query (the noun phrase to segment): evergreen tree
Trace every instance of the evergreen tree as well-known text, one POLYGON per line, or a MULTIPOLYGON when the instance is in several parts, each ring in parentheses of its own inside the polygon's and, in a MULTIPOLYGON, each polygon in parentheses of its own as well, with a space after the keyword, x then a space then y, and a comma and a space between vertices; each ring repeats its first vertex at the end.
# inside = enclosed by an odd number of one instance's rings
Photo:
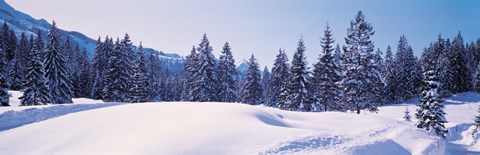
POLYGON ((262 73, 262 78, 261 83, 263 91, 262 99, 263 101, 262 103, 266 105, 269 105, 271 103, 269 99, 271 99, 270 94, 271 96, 270 86, 271 74, 266 65, 262 73))
POLYGON ((111 102, 128 102, 128 95, 129 91, 128 84, 130 77, 126 71, 129 66, 129 62, 125 61, 127 56, 124 51, 123 47, 121 44, 119 39, 117 37, 113 50, 109 53, 108 60, 108 66, 106 74, 105 85, 106 85, 103 89, 103 97, 104 101, 111 102))
POLYGON ((406 120, 404 121, 410 122, 411 121, 411 117, 409 113, 411 112, 407 109, 409 108, 407 106, 406 109, 404 112, 405 114, 403 118, 406 120))
POLYGON ((270 103, 267 103, 267 106, 274 107, 285 107, 286 97, 286 85, 289 79, 290 75, 288 60, 286 53, 280 49, 278 54, 273 65, 272 70, 270 84, 270 100, 269 98, 270 103))
POLYGON ((138 49, 137 59, 135 62, 133 70, 133 75, 130 81, 129 100, 129 102, 134 103, 146 102, 149 100, 148 87, 148 83, 147 74, 144 57, 142 44, 141 46, 141 43, 138 49))
POLYGON ((1 40, 1 48, 5 51, 6 55, 7 61, 11 61, 14 58, 15 52, 17 45, 17 39, 15 34, 13 30, 9 28, 9 27, 6 21, 5 21, 0 32, 1 37, 0 42, 1 40))
POLYGON ((434 44, 433 51, 434 52, 432 56, 434 61, 435 66, 439 67, 440 72, 439 73, 440 77, 442 77, 439 81, 443 83, 442 84, 439 89, 439 93, 440 97, 448 97, 452 95, 452 93, 454 86, 454 79, 453 81, 454 75, 453 67, 451 64, 451 60, 453 55, 451 53, 450 42, 449 40, 445 41, 442 39, 440 35, 439 36, 437 40, 434 44))
MULTIPOLYGON (((31 59, 29 54, 30 54, 31 49, 29 39, 28 41, 27 37, 23 31, 20 38, 18 49, 17 47, 16 54, 14 55, 17 55, 19 63, 20 62, 21 67, 26 69, 30 60, 31 59)), ((25 69, 23 74, 27 74, 26 73, 25 69)))
POLYGON ((437 69, 428 69, 425 75, 425 82, 426 86, 423 91, 422 94, 421 104, 417 105, 419 106, 416 113, 416 118, 419 120, 416 127, 425 129, 428 131, 434 131, 438 135, 445 138, 446 134, 449 131, 445 128, 444 123, 446 123, 443 101, 439 96, 437 90, 441 84, 440 83, 438 77, 438 73, 437 69))
POLYGON ((457 93, 461 92, 470 91, 472 87, 471 81, 471 77, 467 64, 466 58, 464 57, 465 51, 465 49, 463 39, 460 33, 460 31, 457 36, 454 39, 452 43, 451 52, 452 56, 450 65, 452 66, 452 71, 454 72, 453 81, 454 82, 453 89, 450 91, 453 93, 457 93))
POLYGON ((3 106, 10 106, 9 103, 9 97, 10 95, 7 90, 8 90, 8 86, 7 81, 6 72, 7 65, 6 52, 4 52, 3 48, 0 48, 0 105, 3 106))
POLYGON ((53 22, 52 26, 47 35, 47 43, 45 47, 45 74, 49 84, 51 99, 51 103, 55 104, 72 103, 72 94, 73 96, 72 88, 72 84, 68 76, 65 59, 66 60, 64 51, 62 46, 60 42, 60 38, 58 30, 56 26, 55 22, 53 22))
POLYGON ((227 41, 224 46, 222 51, 222 55, 220 57, 218 75, 220 88, 218 97, 220 102, 236 102, 238 101, 238 97, 237 93, 238 89, 237 82, 237 71, 235 65, 235 61, 232 54, 231 49, 227 41))
POLYGON ((149 97, 149 101, 160 101, 161 99, 161 95, 160 91, 162 91, 161 86, 162 74, 163 76, 162 70, 161 63, 158 57, 158 56, 155 55, 151 53, 148 59, 147 72, 149 76, 148 81, 149 85, 148 91, 150 92, 149 97))
POLYGON ((26 69, 21 63, 22 59, 20 54, 18 50, 17 50, 16 54, 15 54, 13 59, 11 60, 9 65, 8 68, 8 74, 7 72, 8 77, 8 81, 11 90, 21 90, 23 87, 23 83, 25 79, 25 77, 24 73, 26 69))
POLYGON ((396 69, 397 71, 396 66, 394 62, 393 55, 390 46, 388 46, 387 49, 385 59, 383 75, 382 74, 385 83, 384 92, 385 98, 385 102, 388 103, 395 103, 398 101, 397 96, 396 87, 398 84, 396 69))
POLYGON ((292 60, 291 73, 290 81, 287 85, 287 89, 288 95, 286 107, 279 107, 286 110, 299 111, 312 111, 313 109, 312 105, 313 101, 311 90, 311 84, 309 80, 310 79, 306 59, 304 53, 306 50, 303 39, 299 39, 298 46, 292 60))
POLYGON ((196 71, 194 75, 193 74, 194 80, 192 85, 191 96, 191 101, 203 102, 216 101, 217 97, 216 91, 217 85, 216 86, 217 79, 215 71, 216 66, 214 54, 213 56, 212 52, 213 50, 207 37, 205 33, 203 38, 197 49, 198 53, 197 58, 198 59, 195 64, 194 67, 196 71))
POLYGON ((475 86, 476 84, 475 90, 476 92, 480 92, 480 62, 479 65, 478 63, 479 67, 477 67, 476 76, 475 80, 476 78, 476 83, 475 86))
POLYGON ((84 48, 78 58, 79 63, 79 67, 80 71, 79 73, 78 84, 76 92, 78 93, 78 97, 88 98, 90 96, 93 83, 92 82, 92 77, 91 73, 92 73, 91 69, 91 65, 88 57, 87 50, 84 48))
POLYGON ((477 111, 478 115, 477 113, 477 117, 476 115, 474 119, 474 125, 476 126, 476 130, 477 132, 478 128, 480 128, 480 105, 477 111))
POLYGON ((184 88, 182 94, 182 100, 185 101, 192 101, 191 98, 193 86, 195 80, 194 77, 196 71, 195 70, 195 65, 197 62, 197 55, 195 46, 193 46, 191 51, 190 55, 186 56, 186 61, 185 61, 183 77, 184 81, 184 88))
POLYGON ((315 99, 314 105, 312 111, 343 111, 343 105, 339 102, 341 93, 340 90, 341 89, 337 83, 341 80, 341 69, 338 63, 339 61, 335 59, 334 50, 332 45, 334 41, 331 31, 328 23, 324 32, 324 37, 321 38, 321 45, 323 49, 319 57, 319 61, 314 65, 312 81, 313 87, 313 92, 315 99))
POLYGON ((92 63, 92 67, 93 81, 94 79, 90 97, 91 96, 94 99, 102 99, 102 91, 105 86, 104 79, 105 81, 105 75, 108 62, 108 58, 109 54, 113 49, 113 45, 109 42, 111 40, 106 37, 105 42, 101 42, 101 38, 99 37, 97 41, 96 46, 93 57, 92 63))
POLYGON ((254 56, 255 55, 252 55, 249 62, 249 66, 245 75, 244 79, 244 85, 242 88, 240 96, 241 98, 241 102, 247 104, 253 105, 257 105, 262 103, 263 91, 261 83, 261 74, 258 65, 254 56))
MULTIPOLYGON (((49 88, 47 84, 47 80, 45 76, 44 67, 41 56, 42 56, 43 47, 36 46, 41 43, 34 43, 30 55, 31 59, 27 68, 26 81, 24 84, 25 89, 22 97, 20 97, 22 106, 40 105, 44 105, 51 101, 49 92, 49 88)), ((40 35, 35 42, 40 42, 41 40, 40 35)))
POLYGON ((351 21, 351 26, 347 30, 348 35, 345 39, 347 44, 344 48, 344 78, 341 83, 344 90, 344 94, 343 101, 346 105, 348 110, 354 111, 358 114, 364 109, 374 112, 378 111, 375 93, 377 93, 378 87, 377 83, 380 79, 378 69, 373 62, 373 54, 374 46, 371 37, 374 33, 373 29, 370 23, 366 22, 363 13, 359 11, 354 21, 351 21))
POLYGON ((409 100, 417 96, 418 92, 416 90, 415 80, 416 68, 416 64, 417 62, 412 50, 407 41, 405 36, 401 36, 397 47, 397 51, 396 56, 394 62, 397 66, 395 67, 397 74, 396 78, 398 80, 396 88, 396 94, 399 100, 404 101, 409 100))

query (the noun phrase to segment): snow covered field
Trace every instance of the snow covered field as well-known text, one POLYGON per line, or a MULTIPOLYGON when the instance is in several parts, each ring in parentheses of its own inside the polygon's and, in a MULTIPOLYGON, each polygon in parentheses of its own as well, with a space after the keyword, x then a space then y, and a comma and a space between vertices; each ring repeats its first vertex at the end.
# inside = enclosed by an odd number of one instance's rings
POLYGON ((118 104, 101 103, 85 99, 76 100, 75 104, 56 106, 21 107, 15 106, 0 109, 0 154, 191 154, 370 154, 402 155, 407 154, 480 154, 479 134, 472 137, 471 133, 474 128, 471 123, 480 103, 480 95, 476 93, 464 93, 447 99, 446 112, 450 132, 446 142, 438 141, 436 137, 416 128, 414 122, 406 122, 403 118, 405 109, 408 105, 412 118, 416 107, 412 104, 406 104, 381 107, 379 114, 369 113, 358 114, 333 112, 313 113, 289 112, 263 106, 253 106, 235 103, 164 103, 118 104), (7 127, 10 122, 24 122, 14 127, 7 127), (91 104, 80 104, 86 102, 91 104))

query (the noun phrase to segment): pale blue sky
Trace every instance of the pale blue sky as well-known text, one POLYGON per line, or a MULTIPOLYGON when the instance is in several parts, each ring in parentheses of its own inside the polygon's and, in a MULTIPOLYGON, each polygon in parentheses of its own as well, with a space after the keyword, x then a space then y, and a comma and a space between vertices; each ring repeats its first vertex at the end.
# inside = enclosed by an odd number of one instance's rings
POLYGON ((366 20, 372 24, 376 32, 373 38, 375 46, 384 51, 389 44, 395 49, 400 35, 405 34, 418 57, 423 48, 436 38, 439 32, 446 37, 454 37, 458 31, 461 31, 465 41, 476 41, 480 34, 480 1, 474 0, 333 0, 239 0, 232 1, 220 0, 71 0, 5 0, 17 9, 31 15, 36 18, 43 18, 49 21, 56 20, 59 27, 63 29, 79 31, 95 39, 99 36, 109 35, 116 37, 128 32, 137 45, 141 40, 145 46, 172 53, 188 54, 192 46, 198 44, 203 34, 207 33, 214 49, 214 53, 217 57, 223 45, 227 40, 230 44, 236 59, 248 58, 253 52, 262 66, 266 65, 271 66, 279 48, 285 48, 290 59, 297 45, 297 41, 302 34, 306 43, 308 60, 310 65, 315 63, 321 49, 318 38, 323 35, 323 31, 326 21, 330 23, 337 43, 343 45, 347 27, 358 11, 362 9, 366 16, 366 20))

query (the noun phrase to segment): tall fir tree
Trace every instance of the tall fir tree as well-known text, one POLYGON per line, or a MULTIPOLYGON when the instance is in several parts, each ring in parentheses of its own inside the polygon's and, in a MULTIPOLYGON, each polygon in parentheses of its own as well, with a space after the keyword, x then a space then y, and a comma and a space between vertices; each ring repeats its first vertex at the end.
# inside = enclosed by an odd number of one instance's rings
POLYGON ((480 63, 478 64, 479 66, 478 66, 476 71, 475 86, 477 86, 473 89, 477 92, 480 92, 480 67, 480 63))
POLYGON ((25 74, 24 74, 26 69, 25 66, 22 65, 22 55, 20 55, 20 51, 18 50, 17 49, 13 59, 9 62, 9 64, 7 68, 8 69, 7 74, 8 78, 7 78, 9 86, 10 89, 13 90, 17 90, 17 91, 22 89, 25 78, 25 74))
POLYGON ((5 51, 6 55, 7 61, 11 61, 14 58, 15 52, 17 45, 17 39, 15 34, 13 30, 9 28, 9 27, 6 21, 5 20, 1 30, 0 31, 0 47, 5 51))
POLYGON ((312 111, 313 109, 312 105, 313 101, 311 90, 311 84, 309 80, 310 79, 305 54, 306 49, 304 43, 303 39, 300 39, 298 43, 297 49, 292 59, 291 74, 290 80, 287 85, 287 89, 288 95, 286 107, 279 107, 286 110, 297 111, 312 111))
POLYGON ((447 123, 445 116, 443 101, 439 96, 438 89, 441 84, 438 77, 438 72, 436 68, 429 68, 425 74, 425 86, 422 92, 422 98, 416 113, 416 117, 418 120, 417 127, 424 129, 428 131, 433 131, 439 136, 445 138, 448 131, 445 127, 443 123, 447 123))
POLYGON ((319 60, 314 66, 312 77, 312 87, 313 93, 315 100, 313 108, 313 111, 343 111, 343 105, 339 102, 341 93, 341 89, 337 83, 342 79, 341 72, 339 61, 334 59, 336 59, 334 51, 332 44, 334 43, 330 27, 328 23, 324 31, 324 35, 321 39, 321 45, 323 49, 319 57, 319 60))
POLYGON ((194 80, 192 85, 191 94, 191 101, 204 102, 217 101, 217 93, 216 89, 217 87, 216 83, 218 79, 217 79, 215 71, 216 65, 215 58, 212 52, 213 50, 208 39, 206 34, 204 34, 200 44, 197 49, 198 53, 196 62, 194 66, 196 71, 194 75, 193 74, 194 80))
POLYGON ((398 81, 396 87, 396 94, 400 101, 404 101, 409 100, 417 96, 418 92, 416 91, 415 78, 417 73, 416 66, 417 61, 410 46, 407 41, 406 37, 402 35, 397 46, 397 51, 394 62, 397 66, 395 67, 397 75, 396 77, 398 81))
POLYGON ((149 97, 149 101, 160 101, 161 99, 161 93, 160 93, 162 90, 161 86, 162 74, 163 76, 162 70, 161 63, 157 55, 153 54, 150 54, 148 60, 147 71, 149 78, 148 77, 149 83, 148 87, 149 85, 148 91, 150 92, 149 97))
MULTIPOLYGON (((45 76, 43 61, 41 56, 42 56, 43 47, 36 46, 41 43, 34 43, 30 55, 31 59, 27 68, 26 81, 24 84, 25 89, 24 90, 23 96, 19 98, 21 100, 20 104, 23 106, 40 105, 44 105, 48 103, 51 99, 49 92, 49 88, 47 84, 47 80, 45 76)), ((40 35, 35 42, 40 42, 41 40, 40 35)))
POLYGON ((91 64, 89 60, 88 54, 86 49, 84 48, 78 58, 79 64, 79 72, 78 85, 77 89, 78 97, 86 98, 90 97, 91 92, 93 84, 92 80, 93 81, 91 73, 93 73, 91 68, 91 64))
POLYGON ((461 92, 470 91, 472 87, 471 78, 471 76, 468 68, 466 59, 464 55, 465 53, 465 46, 463 40, 463 38, 459 32, 452 42, 451 53, 452 55, 450 65, 452 66, 452 70, 454 73, 453 79, 454 83, 453 88, 451 91, 453 93, 457 93, 461 92))
POLYGON ((68 76, 66 65, 66 60, 64 50, 62 45, 60 39, 59 33, 57 28, 55 22, 53 22, 52 26, 47 35, 47 42, 45 48, 45 74, 49 84, 51 99, 51 103, 55 104, 72 103, 72 94, 73 96, 72 88, 72 84, 68 76))
POLYGON ((129 102, 134 103, 146 102, 149 100, 148 85, 148 77, 146 68, 143 50, 141 43, 138 49, 137 58, 137 59, 134 64, 133 71, 133 75, 130 80, 130 86, 129 93, 128 98, 129 96, 129 102))
POLYGON ((378 111, 377 107, 379 102, 376 102, 375 91, 378 87, 377 83, 380 79, 378 70, 373 63, 373 56, 374 46, 371 37, 374 33, 371 24, 365 21, 365 17, 360 10, 353 21, 351 21, 350 28, 347 29, 347 37, 345 40, 347 45, 344 48, 344 78, 341 83, 344 90, 344 94, 343 101, 349 111, 355 111, 358 115, 362 109, 374 112, 378 111))
POLYGON ((237 102, 238 100, 238 93, 237 95, 238 90, 237 79, 238 74, 235 65, 235 61, 232 54, 231 49, 227 41, 224 46, 222 51, 222 55, 220 56, 219 65, 218 75, 220 88, 218 98, 220 102, 237 102))
POLYGON ((105 85, 104 82, 106 69, 108 61, 108 53, 111 52, 112 47, 107 45, 109 45, 109 41, 108 37, 106 37, 105 42, 102 42, 100 37, 99 37, 96 43, 96 47, 93 55, 92 62, 93 86, 92 84, 91 97, 94 99, 102 99, 102 90, 105 85))
POLYGON ((7 90, 8 90, 7 76, 6 73, 7 63, 6 52, 4 52, 3 48, 0 48, 0 105, 3 106, 10 106, 9 101, 9 97, 10 95, 7 90))
POLYGON ((382 74, 385 84, 384 88, 385 102, 388 103, 397 103, 397 91, 396 87, 398 84, 397 74, 397 70, 396 66, 394 62, 393 54, 390 46, 388 46, 387 49, 385 59, 383 75, 382 74))
POLYGON ((254 55, 252 55, 249 61, 249 66, 245 75, 243 84, 245 85, 242 88, 240 96, 241 98, 241 102, 247 104, 253 105, 257 105, 262 103, 263 93, 263 91, 261 83, 261 75, 258 64, 255 59, 254 55))
POLYGON ((128 84, 130 77, 125 70, 130 66, 129 63, 131 62, 127 62, 127 56, 121 44, 119 39, 117 38, 114 46, 112 52, 109 53, 108 60, 108 64, 107 71, 105 77, 105 86, 102 91, 103 93, 103 100, 109 102, 128 102, 128 95, 129 91, 128 84))
POLYGON ((262 104, 266 105, 270 105, 271 103, 272 102, 268 99, 271 99, 271 88, 270 84, 271 78, 271 74, 267 66, 265 66, 263 71, 262 74, 261 83, 263 91, 262 104))
POLYGON ((269 98, 270 103, 267 103, 267 106, 274 107, 285 107, 286 99, 286 85, 289 79, 290 75, 290 68, 288 62, 288 58, 285 52, 281 49, 280 49, 278 54, 277 55, 271 71, 270 88, 270 100, 269 98))
POLYGON ((192 101, 192 97, 191 99, 192 94, 192 90, 195 79, 193 75, 195 74, 195 65, 197 62, 197 54, 195 46, 193 46, 191 51, 190 55, 186 56, 186 59, 184 67, 183 80, 184 80, 183 83, 182 100, 185 101, 192 101))

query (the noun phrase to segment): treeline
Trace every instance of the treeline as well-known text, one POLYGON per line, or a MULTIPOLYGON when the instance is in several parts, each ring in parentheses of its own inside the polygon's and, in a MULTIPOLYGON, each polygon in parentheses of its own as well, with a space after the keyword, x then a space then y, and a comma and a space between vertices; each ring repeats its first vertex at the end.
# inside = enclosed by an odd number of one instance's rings
POLYGON ((439 97, 447 97, 453 94, 468 91, 480 91, 480 69, 478 69, 480 55, 480 41, 465 44, 460 33, 452 41, 443 39, 440 35, 436 41, 426 48, 420 58, 416 57, 405 36, 401 36, 394 54, 390 45, 386 50, 384 58, 381 49, 375 49, 371 37, 374 33, 373 28, 366 20, 361 10, 350 23, 345 40, 346 45, 342 47, 335 43, 330 26, 326 25, 321 42, 322 49, 317 62, 313 64, 313 69, 307 66, 304 41, 300 39, 290 64, 284 50, 280 49, 270 72, 266 67, 261 72, 254 56, 250 58, 248 70, 243 78, 239 79, 235 68, 230 45, 226 43, 218 60, 213 56, 211 47, 205 34, 197 48, 193 48, 191 54, 187 56, 183 81, 184 89, 182 96, 183 101, 206 102, 212 101, 219 102, 240 102, 250 104, 261 104, 282 109, 296 111, 353 111, 359 114, 361 110, 378 111, 377 107, 382 105, 399 103, 420 97, 422 90, 426 90, 431 79, 423 74, 435 69, 435 75, 439 80, 439 97))
POLYGON ((138 49, 133 46, 128 35, 121 39, 106 38, 102 41, 99 37, 92 59, 88 58, 86 51, 77 46, 73 49, 68 37, 62 43, 54 23, 48 34, 45 46, 40 33, 35 38, 32 34, 28 40, 23 34, 18 45, 14 45, 15 35, 5 24, 0 34, 2 54, 0 82, 1 88, 0 94, 2 103, 8 104, 7 89, 24 90, 25 94, 22 98, 22 105, 33 105, 51 103, 70 103, 72 97, 82 97, 100 99, 109 102, 185 101, 200 102, 238 102, 255 105, 260 104, 287 110, 298 111, 352 111, 358 113, 362 110, 378 111, 377 107, 382 105, 400 103, 420 96, 422 90, 426 90, 428 83, 424 73, 433 69, 440 83, 438 90, 441 98, 465 91, 480 91, 480 70, 478 66, 480 57, 480 41, 465 44, 460 33, 451 41, 440 36, 429 47, 425 48, 421 58, 416 58, 405 36, 401 36, 395 52, 389 45, 385 52, 385 58, 381 49, 375 49, 371 36, 375 34, 372 25, 365 20, 365 15, 360 11, 347 29, 344 47, 336 43, 328 23, 325 28, 318 60, 309 68, 305 55, 306 49, 303 39, 299 39, 297 48, 290 62, 284 50, 280 49, 271 70, 265 67, 262 72, 253 54, 250 59, 248 70, 240 79, 229 42, 225 44, 218 59, 214 55, 206 34, 198 45, 193 47, 190 53, 185 59, 184 73, 174 73, 165 68, 156 55, 144 53, 141 44, 138 49))
POLYGON ((9 95, 7 90, 19 90, 24 92, 21 101, 21 106, 35 105, 72 103, 72 98, 88 98, 101 99, 108 102, 134 102, 157 101, 167 101, 166 96, 175 96, 176 92, 178 73, 170 69, 169 63, 159 59, 158 55, 152 53, 148 54, 144 53, 141 44, 138 49, 132 45, 127 33, 122 40, 118 39, 114 43, 112 38, 106 37, 105 42, 98 40, 94 55, 90 59, 86 50, 73 42, 69 36, 61 37, 54 21, 44 41, 41 33, 33 34, 28 38, 23 32, 18 40, 14 32, 5 22, 0 33, 0 98, 2 106, 9 106, 9 95))

